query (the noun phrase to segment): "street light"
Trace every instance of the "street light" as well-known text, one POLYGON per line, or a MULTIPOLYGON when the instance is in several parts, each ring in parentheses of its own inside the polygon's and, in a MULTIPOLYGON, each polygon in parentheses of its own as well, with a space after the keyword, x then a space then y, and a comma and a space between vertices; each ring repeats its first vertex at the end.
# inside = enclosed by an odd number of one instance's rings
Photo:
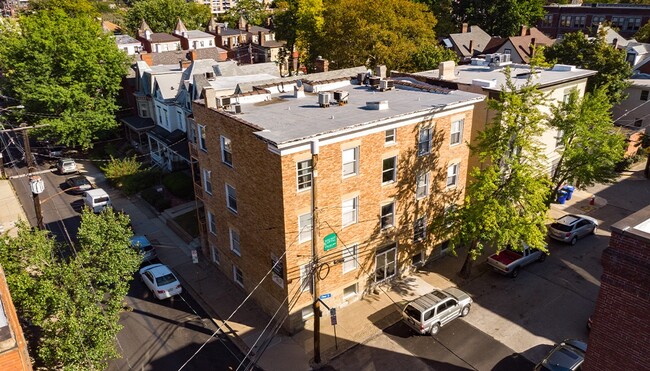
POLYGON ((45 190, 45 185, 43 179, 38 175, 31 175, 29 179, 30 188, 32 193, 37 221, 37 226, 40 230, 44 229, 43 219, 40 202, 40 194, 45 190))

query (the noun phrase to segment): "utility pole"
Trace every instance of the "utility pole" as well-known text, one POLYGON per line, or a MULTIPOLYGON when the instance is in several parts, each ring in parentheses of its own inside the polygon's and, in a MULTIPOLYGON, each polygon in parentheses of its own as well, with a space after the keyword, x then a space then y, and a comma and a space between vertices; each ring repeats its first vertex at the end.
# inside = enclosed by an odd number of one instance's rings
POLYGON ((30 187, 32 192, 35 211, 37 222, 37 228, 41 230, 45 230, 44 226, 42 213, 40 199, 40 194, 44 191, 44 187, 45 188, 43 179, 38 175, 34 175, 29 177, 30 187))
MULTIPOLYGON (((31 151, 30 143, 29 142, 28 131, 29 127, 23 126, 21 126, 22 132, 23 132, 24 146, 26 161, 28 168, 28 173, 30 173, 34 171, 35 167, 31 151)), ((19 129, 14 129, 17 130, 19 129)))
POLYGON ((311 207, 312 217, 312 264, 311 268, 312 272, 313 298, 314 328, 314 361, 317 365, 321 363, 320 346, 320 302, 318 286, 319 277, 318 276, 319 267, 317 243, 319 238, 318 223, 317 190, 317 169, 319 149, 319 142, 315 140, 311 142, 312 162, 312 176, 311 199, 312 203, 311 207))

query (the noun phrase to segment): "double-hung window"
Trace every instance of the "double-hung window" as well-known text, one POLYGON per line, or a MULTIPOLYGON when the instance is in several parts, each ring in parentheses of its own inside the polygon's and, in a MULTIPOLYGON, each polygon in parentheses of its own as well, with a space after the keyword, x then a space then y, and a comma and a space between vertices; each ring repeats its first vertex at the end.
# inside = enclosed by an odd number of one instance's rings
POLYGON ((241 257, 240 242, 240 237, 239 233, 235 230, 231 228, 229 230, 230 246, 231 250, 236 254, 241 257))
POLYGON ((301 289, 303 292, 306 291, 312 292, 312 282, 311 265, 309 264, 305 264, 301 266, 300 267, 300 279, 301 289))
POLYGON ((394 202, 392 202, 381 206, 381 217, 380 219, 381 229, 385 229, 393 226, 394 224, 394 206, 395 206, 394 202))
POLYGON ((211 171, 206 169, 203 169, 203 184, 205 192, 211 195, 212 194, 211 175, 211 171))
POLYGON ((233 278, 236 283, 243 287, 244 287, 244 276, 242 271, 237 266, 233 265, 233 278))
POLYGON ((206 126, 204 125, 197 125, 198 127, 199 145, 201 150, 206 151, 207 151, 206 140, 206 126))
POLYGON ((640 98, 642 101, 646 101, 648 100, 650 91, 648 90, 641 90, 641 93, 640 98))
POLYGON ((350 199, 342 201, 342 226, 344 227, 356 223, 358 218, 358 197, 355 197, 350 199))
POLYGON ((233 212, 237 213, 237 197, 235 188, 230 185, 226 184, 226 191, 227 207, 233 212))
POLYGON ((389 129, 385 131, 385 144, 390 144, 395 143, 396 139, 396 129, 392 128, 394 129, 389 129))
POLYGON ((222 162, 227 165, 232 167, 232 152, 231 141, 228 137, 221 136, 221 150, 222 162))
POLYGON ((457 185, 458 183, 458 174, 459 164, 452 164, 448 166, 447 175, 447 187, 453 187, 457 185))
POLYGON ((215 235, 217 234, 216 220, 214 215, 212 212, 208 211, 207 214, 208 222, 208 226, 209 232, 215 235))
POLYGON ((426 155, 430 153, 432 144, 432 128, 424 128, 420 129, 419 133, 418 144, 418 156, 426 155))
POLYGON ((393 183, 396 179, 396 157, 391 157, 383 159, 382 166, 382 184, 393 183))
POLYGON ((424 217, 417 218, 414 224, 414 241, 421 241, 425 240, 426 236, 426 217, 422 216, 424 217))
POLYGON ((359 147, 354 147, 356 148, 352 148, 344 150, 342 156, 342 171, 343 177, 351 176, 357 174, 358 170, 359 147))
POLYGON ((312 213, 308 213, 299 216, 299 221, 298 225, 299 229, 299 243, 304 243, 302 242, 310 241, 312 237, 312 213))
POLYGON ((451 123, 450 143, 451 145, 455 145, 461 143, 464 123, 463 119, 455 121, 451 123))
POLYGON ((310 189, 312 184, 312 160, 307 160, 303 161, 297 162, 297 185, 298 191, 308 189, 310 189))
POLYGON ((427 172, 418 175, 416 181, 416 198, 419 199, 428 196, 429 192, 429 172, 427 172))
POLYGON ((358 267, 358 244, 348 246, 344 246, 342 250, 343 265, 342 269, 344 273, 350 272, 358 267))

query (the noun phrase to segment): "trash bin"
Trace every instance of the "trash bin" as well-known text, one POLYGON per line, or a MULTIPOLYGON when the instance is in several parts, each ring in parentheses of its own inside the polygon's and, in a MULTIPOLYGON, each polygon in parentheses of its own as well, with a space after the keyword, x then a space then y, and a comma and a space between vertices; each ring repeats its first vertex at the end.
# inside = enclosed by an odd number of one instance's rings
POLYGON ((557 202, 559 204, 564 204, 567 198, 567 192, 563 190, 558 191, 557 202))
POLYGON ((562 188, 566 193, 566 200, 571 200, 573 192, 574 192, 575 188, 575 187, 568 185, 562 188))

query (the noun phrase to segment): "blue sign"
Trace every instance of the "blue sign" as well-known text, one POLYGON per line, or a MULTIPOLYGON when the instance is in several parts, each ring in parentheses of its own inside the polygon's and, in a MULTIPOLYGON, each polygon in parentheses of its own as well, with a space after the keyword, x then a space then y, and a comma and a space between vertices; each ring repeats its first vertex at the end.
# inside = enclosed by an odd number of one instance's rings
POLYGON ((331 297, 331 293, 327 293, 327 294, 320 295, 319 298, 319 299, 324 300, 322 299, 327 299, 331 297))

